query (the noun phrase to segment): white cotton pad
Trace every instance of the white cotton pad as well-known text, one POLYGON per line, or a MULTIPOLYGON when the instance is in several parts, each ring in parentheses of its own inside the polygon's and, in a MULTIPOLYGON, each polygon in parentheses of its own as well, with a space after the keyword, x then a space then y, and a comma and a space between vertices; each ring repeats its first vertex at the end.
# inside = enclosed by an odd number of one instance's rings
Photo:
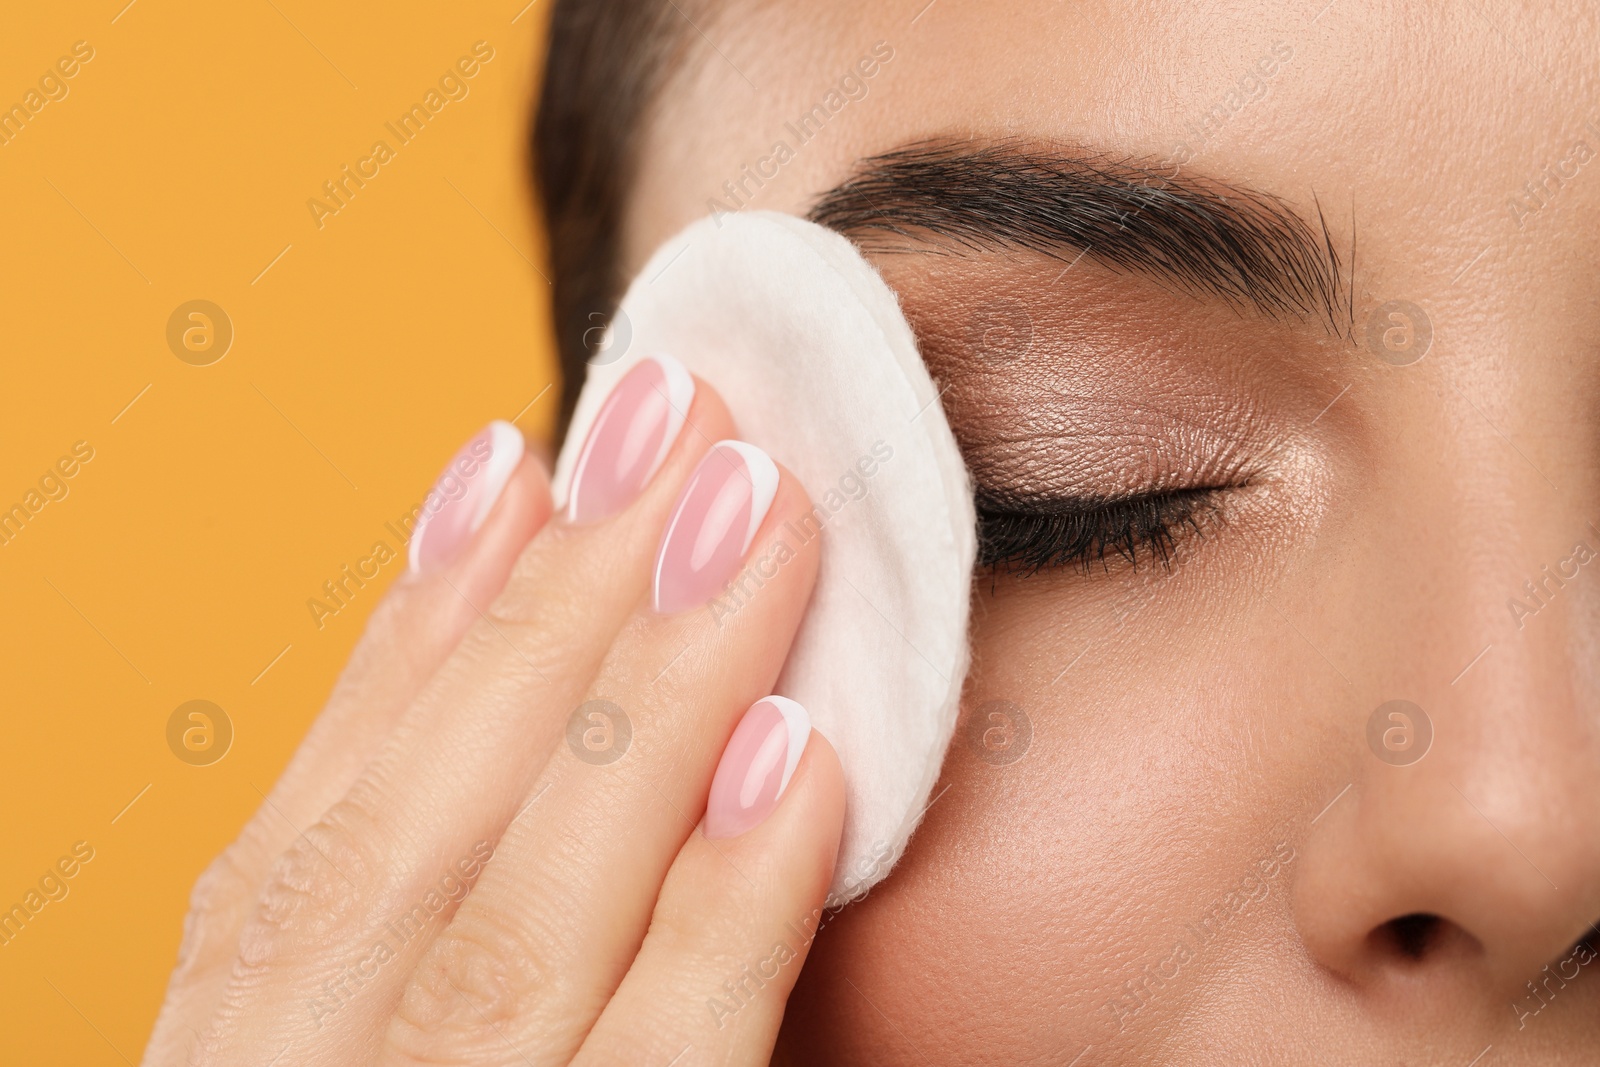
MULTIPOLYGON (((839 753, 847 788, 846 823, 830 899, 836 904, 860 897, 896 863, 925 809, 955 724, 967 661, 968 596, 975 551, 975 518, 967 471, 896 296, 848 239, 788 214, 750 212, 700 220, 660 247, 628 290, 602 355, 592 363, 556 470, 555 492, 563 500, 578 450, 605 395, 633 364, 650 353, 668 352, 719 392, 733 414, 741 437, 761 447, 796 475, 815 503, 813 523, 779 528, 794 543, 822 533, 821 567, 814 595, 774 692, 798 701, 839 753)), ((724 618, 756 590, 748 577, 710 608, 724 618)))

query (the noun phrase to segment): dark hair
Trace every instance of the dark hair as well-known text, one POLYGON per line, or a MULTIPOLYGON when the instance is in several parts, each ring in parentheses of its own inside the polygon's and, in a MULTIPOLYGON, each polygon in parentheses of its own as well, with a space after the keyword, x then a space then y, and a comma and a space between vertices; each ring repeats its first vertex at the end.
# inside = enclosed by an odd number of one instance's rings
POLYGON ((684 41, 683 16, 671 0, 558 0, 550 17, 547 59, 530 137, 535 181, 544 216, 553 272, 553 313, 562 384, 557 437, 565 434, 600 326, 609 321, 627 280, 621 276, 621 237, 627 202, 637 172, 639 136, 651 102, 684 41))

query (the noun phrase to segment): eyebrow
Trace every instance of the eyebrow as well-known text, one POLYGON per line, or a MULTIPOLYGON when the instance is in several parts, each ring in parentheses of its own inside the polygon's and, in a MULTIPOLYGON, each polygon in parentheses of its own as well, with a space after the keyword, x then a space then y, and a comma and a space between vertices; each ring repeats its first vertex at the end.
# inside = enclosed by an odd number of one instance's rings
POLYGON ((1027 249, 1065 260, 1073 249, 1114 270, 1141 273, 1195 295, 1216 297, 1238 310, 1250 306, 1271 318, 1321 319, 1335 334, 1348 335, 1354 312, 1338 254, 1318 203, 1316 228, 1276 197, 1202 176, 1185 175, 1180 168, 1111 157, 1077 148, 1016 141, 928 140, 861 160, 852 176, 823 195, 807 217, 850 237, 867 252, 906 252, 904 241, 953 245, 955 250, 1027 249))

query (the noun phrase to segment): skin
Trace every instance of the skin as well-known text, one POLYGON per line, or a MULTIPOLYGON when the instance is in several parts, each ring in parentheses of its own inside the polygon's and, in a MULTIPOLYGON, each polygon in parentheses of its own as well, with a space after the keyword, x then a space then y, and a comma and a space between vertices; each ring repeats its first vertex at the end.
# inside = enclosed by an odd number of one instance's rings
MULTIPOLYGON (((769 821, 713 851, 693 824, 737 715, 771 687, 810 588, 816 557, 801 555, 720 638, 700 631, 704 612, 662 621, 644 608, 652 548, 697 455, 736 427, 706 382, 667 463, 627 512, 588 528, 553 521, 541 467, 528 459, 447 579, 407 576, 385 602, 324 715, 262 813, 198 885, 185 945, 146 1063, 301 1063, 764 1063, 828 1064, 1589 1063, 1599 1034, 1593 967, 1571 950, 1600 915, 1600 753, 1594 697, 1600 589, 1587 564, 1535 603, 1522 584, 1600 544, 1595 357, 1600 165, 1590 162, 1536 210, 1507 207, 1600 118, 1596 16, 1543 5, 1191 3, 1187 5, 772 2, 693 11, 699 33, 645 130, 625 256, 634 270, 881 39, 895 56, 750 205, 802 214, 865 157, 932 134, 1022 138, 1156 161, 1279 40, 1294 54, 1183 166, 1267 193, 1311 218, 1319 201, 1339 249, 1359 237, 1345 328, 1229 308, 1096 262, 1014 252, 951 255, 908 242, 873 254, 917 331, 976 479, 1016 490, 1113 493, 1188 481, 1220 490, 1170 556, 974 580, 973 669, 937 799, 894 875, 825 925, 802 971, 790 966, 724 1031, 704 1028, 703 998, 783 924, 821 904, 842 815, 838 764, 817 734, 769 821), (464 902, 320 1029, 302 1007, 391 915, 482 839, 496 851, 464 902), (561 734, 570 707, 597 690, 643 707, 635 757, 598 769, 564 758, 561 734), (1366 346, 1367 319, 1391 298, 1425 308, 1434 342, 1420 361, 1395 367, 1366 346), (1434 737, 1419 762, 1386 763, 1367 740, 1373 711, 1399 697, 1422 707, 1434 737), (1026 316, 1029 344, 973 345, 1000 306, 1026 316), (1020 706, 1032 729, 1026 745, 990 716, 994 700, 1020 706), (1001 730, 988 749, 968 741, 973 720, 1001 730), (647 681, 687 644, 666 687, 647 681)), ((764 530, 807 506, 787 477, 764 530)))
POLYGON ((631 272, 660 241, 701 215, 741 176, 879 40, 895 55, 746 205, 802 215, 861 159, 936 134, 1084 145, 1115 158, 1161 160, 1278 40, 1294 53, 1185 163, 1186 170, 1274 195, 1314 223, 1319 202, 1350 277, 1352 313, 1342 329, 1233 309, 1097 263, 1028 253, 936 254, 913 240, 872 256, 904 303, 978 480, 1012 487, 1123 490, 1204 471, 1233 484, 1165 567, 1146 560, 976 580, 967 719, 992 700, 1014 701, 1032 722, 1026 754, 1002 766, 979 758, 960 725, 933 807, 894 876, 824 929, 791 1004, 776 1062, 845 1064, 1464 1063, 1491 1046, 1494 1063, 1590 1063, 1599 1031, 1595 976, 1570 951, 1600 915, 1600 745, 1596 682, 1600 584, 1585 565, 1535 610, 1522 584, 1600 540, 1596 434, 1600 165, 1591 161, 1539 207, 1524 190, 1581 141, 1600 151, 1600 36, 1592 8, 1540 3, 1495 7, 1429 4, 1213 2, 1152 7, 1128 3, 773 3, 699 10, 690 52, 648 123, 625 247, 631 272), (1420 362, 1394 367, 1367 347, 1367 319, 1391 298, 1424 308, 1434 339, 1420 362), (1434 736, 1421 762, 1391 766, 1368 747, 1368 718, 1396 697, 1423 708, 1434 736), (1031 321, 1032 345, 994 357, 973 353, 971 325, 1008 299, 1031 321), (1437 917, 1419 948, 1393 920, 1420 913, 1437 917))
MULTIPOLYGON (((580 525, 555 516, 543 463, 526 456, 463 551, 442 570, 404 575, 379 607, 331 701, 262 810, 196 885, 179 959, 145 1064, 606 1064, 622 1062, 759 1063, 768 1060, 787 994, 804 962, 836 858, 844 806, 841 768, 827 740, 814 730, 775 809, 751 829, 710 839, 700 824, 718 758, 744 711, 771 691, 815 580, 818 546, 800 547, 756 600, 719 626, 706 609, 657 614, 649 593, 656 549, 680 491, 713 444, 738 432, 716 391, 699 382, 684 425, 655 476, 619 515, 580 525), (574 709, 596 698, 621 706, 633 724, 629 747, 609 763, 576 758, 566 736, 574 709), (765 993, 712 1025, 704 1004, 750 968, 766 974, 765 993)), ((769 553, 782 525, 810 509, 803 489, 780 467, 780 485, 748 552, 769 553)))

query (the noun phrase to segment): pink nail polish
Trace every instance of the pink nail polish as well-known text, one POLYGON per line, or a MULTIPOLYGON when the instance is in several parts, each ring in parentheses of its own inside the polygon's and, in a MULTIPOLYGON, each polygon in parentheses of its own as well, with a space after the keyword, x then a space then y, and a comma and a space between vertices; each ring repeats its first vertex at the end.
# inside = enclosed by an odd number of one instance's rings
POLYGON ((672 614, 707 603, 733 576, 771 504, 779 479, 777 467, 762 450, 745 442, 729 440, 718 442, 699 464, 683 490, 665 530, 656 559, 653 588, 654 609, 661 614, 672 614))
POLYGON ((458 558, 488 515, 524 455, 525 445, 521 432, 509 422, 495 420, 471 439, 451 460, 424 501, 409 545, 409 564, 412 572, 431 573, 445 568, 458 558))
POLYGON ((604 402, 589 431, 575 466, 567 508, 569 522, 582 523, 597 521, 620 512, 637 497, 664 460, 685 419, 695 391, 693 376, 674 358, 664 354, 644 358, 623 376, 604 402))
POLYGON ((770 696, 751 706, 734 731, 716 769, 707 804, 703 831, 705 838, 729 838, 744 833, 763 821, 775 808, 793 774, 810 735, 809 715, 799 703, 784 697, 770 696))

